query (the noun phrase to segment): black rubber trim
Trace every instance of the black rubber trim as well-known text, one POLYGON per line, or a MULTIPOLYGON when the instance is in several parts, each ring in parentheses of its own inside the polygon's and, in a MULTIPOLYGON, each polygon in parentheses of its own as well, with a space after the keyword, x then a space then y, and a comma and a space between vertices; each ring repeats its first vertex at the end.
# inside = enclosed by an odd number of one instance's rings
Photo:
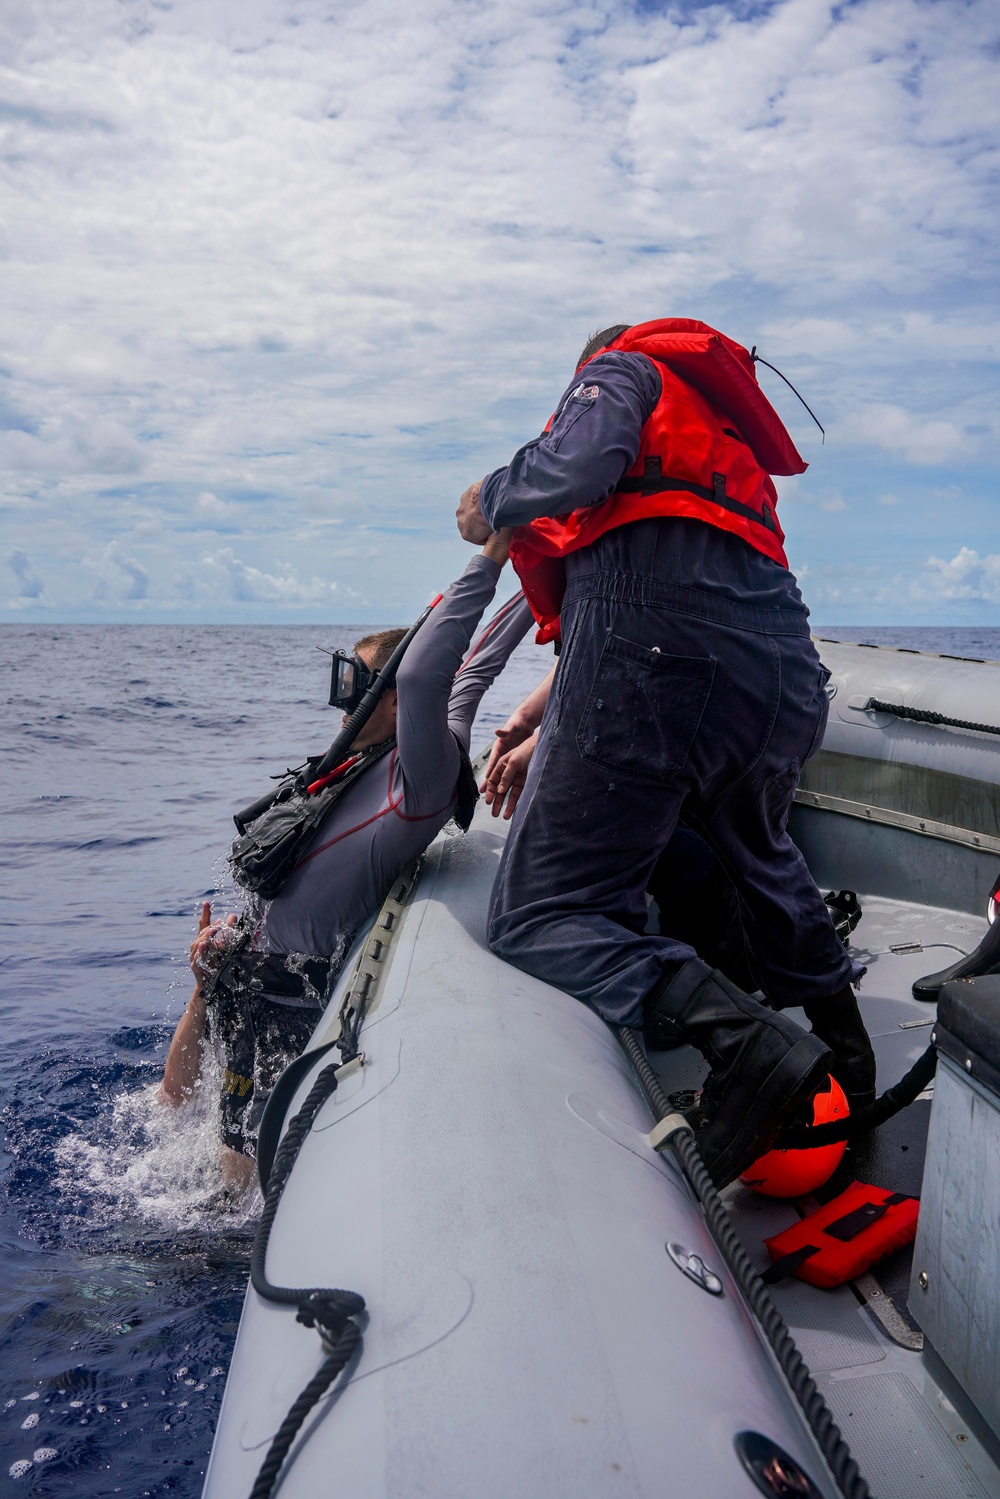
POLYGON ((934 1028, 934 1043, 938 1051, 952 1061, 964 1072, 1000 1100, 1000 1071, 973 1051, 966 1042, 946 1028, 939 1021, 934 1028))

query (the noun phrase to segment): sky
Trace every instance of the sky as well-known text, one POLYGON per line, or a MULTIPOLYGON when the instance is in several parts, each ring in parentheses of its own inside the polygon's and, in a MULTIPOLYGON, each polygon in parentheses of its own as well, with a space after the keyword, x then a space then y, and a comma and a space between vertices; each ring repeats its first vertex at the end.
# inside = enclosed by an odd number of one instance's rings
POLYGON ((1000 12, 993 0, 789 0, 720 4, 451 0, 7 0, 0 4, 0 510, 0 622, 407 622, 468 560, 452 518, 458 495, 541 430, 595 328, 668 316, 697 317, 759 351, 793 381, 826 427, 826 442, 779 378, 762 368, 760 380, 811 465, 802 477, 778 481, 790 561, 817 622, 1000 624, 1000 313, 997 306, 1000 12))

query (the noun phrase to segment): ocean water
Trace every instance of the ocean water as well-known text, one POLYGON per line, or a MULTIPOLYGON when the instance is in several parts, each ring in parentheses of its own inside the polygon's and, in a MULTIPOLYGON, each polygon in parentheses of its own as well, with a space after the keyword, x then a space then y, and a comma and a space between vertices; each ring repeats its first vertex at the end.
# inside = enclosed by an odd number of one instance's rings
MULTIPOLYGON (((189 1108, 165 1112, 153 1098, 170 1035, 192 989, 186 957, 203 897, 231 910, 236 893, 226 886, 224 857, 234 835, 232 811, 266 789, 268 776, 329 744, 341 718, 326 706, 330 663, 315 647, 349 646, 360 632, 349 629, 31 625, 0 629, 3 774, 0 809, 3 844, 0 973, 0 1098, 5 1152, 0 1161, 0 1487, 38 1496, 199 1495, 245 1288, 257 1199, 232 1212, 221 1194, 211 1079, 189 1108)), ((522 645, 481 708, 477 738, 485 740, 549 667, 552 652, 522 645)))
MULTIPOLYGON (((314 627, 30 626, 0 629, 2 692, 3 949, 0 958, 0 1098, 6 1152, 0 1160, 0 1486, 36 1496, 198 1496, 247 1279, 247 1258, 259 1199, 233 1210, 220 1191, 211 1078, 194 1105, 165 1113, 153 1097, 171 1031, 191 992, 186 954, 203 897, 231 909, 223 861, 233 834, 231 812, 265 788, 268 775, 327 745, 338 721, 326 706, 328 664, 315 648, 350 644, 357 631, 314 627)), ((1000 658, 1000 630, 846 630, 820 625, 817 635, 982 657, 1000 658)), ((551 653, 524 644, 483 704, 473 745, 484 742, 551 664, 551 653)))

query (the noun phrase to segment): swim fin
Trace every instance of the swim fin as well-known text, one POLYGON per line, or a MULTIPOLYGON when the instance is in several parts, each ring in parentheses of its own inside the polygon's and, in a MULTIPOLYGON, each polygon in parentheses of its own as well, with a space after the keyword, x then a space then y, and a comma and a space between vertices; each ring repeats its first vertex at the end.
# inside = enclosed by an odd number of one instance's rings
POLYGON ((991 924, 982 940, 973 952, 959 959, 948 967, 915 981, 912 986, 913 995, 918 1000, 930 1002, 936 1001, 944 984, 952 980, 977 977, 987 974, 1000 972, 1000 917, 991 924))

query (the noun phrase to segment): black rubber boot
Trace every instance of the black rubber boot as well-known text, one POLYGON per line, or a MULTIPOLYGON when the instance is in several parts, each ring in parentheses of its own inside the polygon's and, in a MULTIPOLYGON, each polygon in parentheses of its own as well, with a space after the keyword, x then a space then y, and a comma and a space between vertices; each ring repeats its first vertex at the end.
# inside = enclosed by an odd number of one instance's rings
POLYGON ((797 1114, 825 1081, 833 1061, 830 1051, 817 1036, 804 1032, 795 1022, 757 1003, 722 974, 694 958, 652 992, 644 1007, 644 1027, 675 1036, 697 1047, 713 1068, 703 1091, 701 1108, 706 1121, 697 1138, 705 1164, 718 1187, 730 1182, 773 1144, 783 1124, 797 1114))
POLYGON ((980 976, 990 973, 1000 972, 1000 917, 991 924, 979 945, 973 952, 959 959, 946 968, 917 980, 912 986, 914 997, 922 1001, 936 1002, 944 984, 952 980, 980 976))
POLYGON ((853 988, 849 984, 830 998, 808 1002, 803 1007, 814 1034, 832 1050, 834 1060, 829 1070, 845 1092, 851 1115, 874 1102, 876 1094, 876 1066, 875 1057, 853 988))

